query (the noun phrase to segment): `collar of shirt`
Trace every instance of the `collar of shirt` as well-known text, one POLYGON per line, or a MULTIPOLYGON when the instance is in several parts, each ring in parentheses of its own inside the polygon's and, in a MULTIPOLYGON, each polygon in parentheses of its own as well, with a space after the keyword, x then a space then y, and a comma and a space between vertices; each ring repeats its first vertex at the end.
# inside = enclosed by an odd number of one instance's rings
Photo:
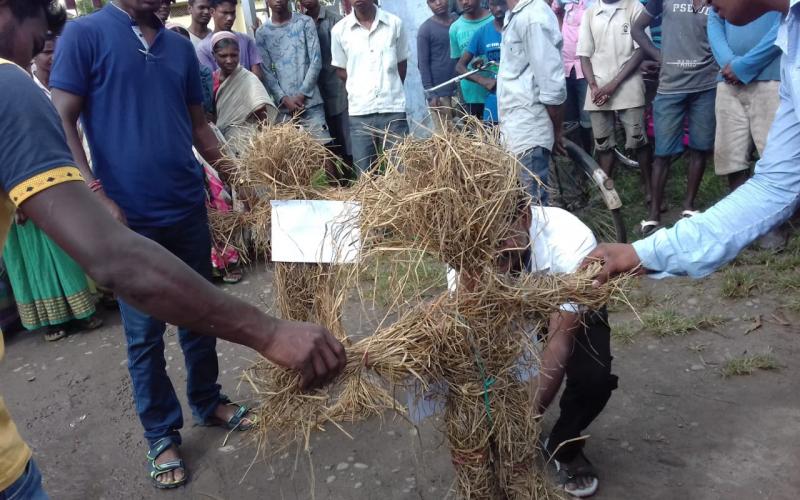
POLYGON ((597 4, 597 15, 606 17, 610 19, 617 10, 621 10, 625 8, 624 0, 619 0, 613 4, 609 4, 601 0, 597 4))
MULTIPOLYGON (((119 7, 113 0, 110 4, 111 7, 110 12, 113 17, 123 22, 127 22, 135 35, 146 51, 149 51, 150 47, 141 30, 138 24, 129 14, 119 7)), ((156 25, 159 26, 158 31, 162 30, 164 26, 160 19, 152 12, 151 17, 157 21, 156 25)))
MULTIPOLYGON (((376 14, 372 24, 369 30, 371 34, 371 32, 375 31, 380 23, 389 24, 382 9, 376 7, 376 14)), ((349 27, 351 30, 359 27, 365 29, 366 29, 357 18, 354 9, 350 16, 349 27)))

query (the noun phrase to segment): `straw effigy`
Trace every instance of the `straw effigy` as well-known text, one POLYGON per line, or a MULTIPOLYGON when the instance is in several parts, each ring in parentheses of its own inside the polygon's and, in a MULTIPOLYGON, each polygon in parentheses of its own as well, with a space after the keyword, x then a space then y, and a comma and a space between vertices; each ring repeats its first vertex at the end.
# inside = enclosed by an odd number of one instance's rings
MULTIPOLYGON (((424 390, 439 382, 446 382, 444 426, 456 472, 456 490, 462 498, 551 499, 559 495, 535 463, 539 424, 527 385, 519 376, 535 358, 534 346, 522 327, 540 325, 566 301, 597 309, 622 287, 622 279, 597 287, 593 283, 594 268, 567 275, 526 275, 519 277, 499 275, 494 270, 498 244, 509 235, 521 197, 526 196, 518 181, 520 164, 504 151, 495 132, 476 126, 468 132, 446 131, 423 141, 407 137, 382 158, 386 171, 381 177, 363 176, 348 196, 362 206, 357 221, 362 237, 361 265, 338 268, 318 264, 276 265, 276 292, 281 313, 286 319, 320 322, 346 343, 348 366, 332 386, 306 394, 298 390, 298 375, 263 360, 245 373, 259 402, 259 451, 275 453, 294 442, 308 446, 312 431, 329 424, 352 422, 405 409, 392 397, 393 390, 417 384, 424 390), (370 295, 359 279, 379 261, 398 297, 387 306, 386 318, 398 318, 390 324, 385 320, 373 335, 350 344, 340 322, 346 290, 356 289, 363 300, 370 295), (401 295, 404 284, 412 281, 424 258, 434 259, 456 269, 474 284, 430 298, 424 293, 401 295)), ((342 193, 310 187, 324 154, 303 155, 274 144, 268 130, 254 139, 240 178, 244 186, 269 189, 270 195, 285 199, 342 199, 342 193), (289 171, 276 173, 276 164, 289 171)), ((313 150, 288 129, 280 129, 280 140, 313 150)))

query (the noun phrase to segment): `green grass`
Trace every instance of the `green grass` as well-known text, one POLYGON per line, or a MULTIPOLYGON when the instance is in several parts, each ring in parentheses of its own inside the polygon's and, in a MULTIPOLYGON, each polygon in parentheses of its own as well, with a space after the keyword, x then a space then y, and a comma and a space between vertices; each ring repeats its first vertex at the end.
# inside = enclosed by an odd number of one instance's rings
POLYGON ((757 271, 751 268, 745 269, 735 267, 726 269, 723 273, 722 278, 721 295, 726 298, 743 298, 750 297, 758 287, 759 277, 757 271))
MULTIPOLYGON (((623 216, 628 233, 629 241, 635 241, 641 238, 638 231, 640 221, 647 219, 647 210, 644 203, 644 196, 638 171, 617 167, 614 173, 615 185, 623 203, 623 216)), ((687 167, 685 158, 680 158, 672 164, 667 184, 665 190, 665 199, 669 209, 681 209, 686 190, 687 167)), ((697 196, 696 205, 701 210, 711 206, 728 193, 727 186, 723 179, 714 174, 713 163, 710 158, 697 196)), ((662 223, 671 224, 675 221, 668 217, 662 217, 662 223)))
POLYGON ((612 340, 621 345, 630 345, 634 343, 636 338, 641 330, 641 328, 637 328, 630 323, 626 323, 624 324, 616 324, 611 327, 611 334, 612 340))
POLYGON ((642 320, 645 330, 649 331, 657 337, 664 337, 685 336, 695 331, 712 328, 721 325, 726 320, 717 316, 708 315, 696 316, 686 316, 670 308, 666 308, 660 310, 647 312, 642 315, 642 320))
POLYGON ((776 358, 769 352, 764 354, 744 355, 730 359, 724 362, 720 369, 720 374, 725 378, 736 376, 750 375, 757 370, 777 370, 781 367, 776 358))

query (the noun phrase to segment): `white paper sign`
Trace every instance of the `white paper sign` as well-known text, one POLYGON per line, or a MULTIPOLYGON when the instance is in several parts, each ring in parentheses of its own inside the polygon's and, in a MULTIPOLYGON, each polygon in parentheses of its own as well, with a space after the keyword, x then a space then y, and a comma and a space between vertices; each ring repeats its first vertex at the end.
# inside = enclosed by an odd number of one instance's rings
POLYGON ((357 222, 361 204, 350 202, 311 200, 272 200, 271 229, 272 257, 273 262, 328 263, 344 264, 356 262, 360 249, 360 234, 357 222))

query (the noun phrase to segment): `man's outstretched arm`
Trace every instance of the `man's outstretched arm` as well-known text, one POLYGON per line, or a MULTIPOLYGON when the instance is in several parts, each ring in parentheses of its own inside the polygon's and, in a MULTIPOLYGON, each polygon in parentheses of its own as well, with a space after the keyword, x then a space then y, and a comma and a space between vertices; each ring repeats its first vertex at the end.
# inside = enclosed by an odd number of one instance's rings
POLYGON ((327 330, 317 325, 284 321, 265 315, 256 308, 219 290, 158 244, 136 234, 115 220, 82 182, 66 182, 46 189, 24 201, 20 207, 26 215, 84 268, 100 285, 111 289, 131 305, 167 322, 185 327, 200 334, 213 336, 250 347, 277 364, 300 371, 302 377, 301 384, 304 388, 316 387, 330 381, 342 371, 346 360, 343 347, 327 330))

